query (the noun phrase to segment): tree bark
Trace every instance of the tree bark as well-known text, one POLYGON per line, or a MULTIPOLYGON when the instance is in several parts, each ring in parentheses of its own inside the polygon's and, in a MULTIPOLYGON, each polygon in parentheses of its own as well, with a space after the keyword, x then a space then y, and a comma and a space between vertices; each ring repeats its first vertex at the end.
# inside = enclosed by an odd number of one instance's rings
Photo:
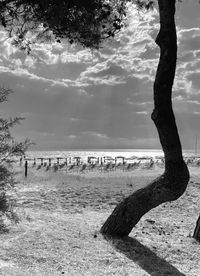
POLYGON ((164 153, 165 159, 165 170, 163 174, 144 188, 138 190, 124 200, 115 208, 113 212, 108 218, 100 230, 102 234, 114 236, 127 236, 143 215, 149 211, 162 203, 175 200, 183 194, 187 186, 189 179, 189 171, 183 159, 181 143, 179 137, 175 119, 172 106, 172 88, 175 76, 177 53, 177 39, 175 21, 175 0, 158 0, 160 19, 160 30, 156 39, 156 43, 160 48, 160 57, 154 84, 154 109, 151 116, 156 126, 164 153))
POLYGON ((197 221, 195 229, 193 234, 193 238, 195 238, 199 243, 200 241, 200 214, 199 217, 197 221))

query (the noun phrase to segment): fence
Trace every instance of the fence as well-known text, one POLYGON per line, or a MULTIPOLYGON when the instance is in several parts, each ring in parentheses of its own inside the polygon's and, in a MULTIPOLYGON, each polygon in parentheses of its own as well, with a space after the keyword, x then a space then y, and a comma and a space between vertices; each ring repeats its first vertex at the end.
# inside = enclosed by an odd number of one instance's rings
MULTIPOLYGON (((163 157, 157 157, 153 158, 149 157, 136 157, 128 158, 120 156, 114 158, 109 156, 100 157, 88 156, 86 162, 83 161, 82 158, 77 156, 78 157, 50 157, 24 158, 20 158, 20 167, 24 164, 25 170, 25 178, 28 174, 28 167, 32 166, 38 170, 44 167, 46 171, 52 170, 55 172, 59 170, 64 170, 67 172, 85 172, 92 171, 96 169, 102 172, 107 172, 116 170, 129 171, 134 170, 138 168, 145 169, 152 169, 156 166, 164 169, 165 163, 163 157)), ((200 157, 186 157, 185 162, 190 166, 200 166, 200 157)))

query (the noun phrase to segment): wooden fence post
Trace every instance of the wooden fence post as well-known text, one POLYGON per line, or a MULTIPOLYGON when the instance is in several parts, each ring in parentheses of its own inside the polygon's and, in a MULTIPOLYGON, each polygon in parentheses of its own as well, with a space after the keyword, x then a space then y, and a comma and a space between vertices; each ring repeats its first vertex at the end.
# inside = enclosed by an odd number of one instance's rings
POLYGON ((34 158, 33 166, 37 165, 36 164, 36 158, 34 158))
POLYGON ((25 177, 27 177, 28 171, 28 161, 26 159, 25 164, 25 177))

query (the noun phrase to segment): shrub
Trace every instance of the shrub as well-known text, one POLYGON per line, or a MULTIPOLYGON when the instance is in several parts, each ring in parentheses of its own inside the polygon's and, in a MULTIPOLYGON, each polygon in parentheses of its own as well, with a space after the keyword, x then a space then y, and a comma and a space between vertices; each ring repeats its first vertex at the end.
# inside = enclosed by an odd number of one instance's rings
MULTIPOLYGON (((16 182, 15 179, 15 173, 13 167, 14 163, 17 161, 18 157, 24 155, 27 149, 31 142, 27 139, 23 142, 17 142, 12 136, 10 131, 15 125, 20 123, 24 118, 17 117, 13 118, 6 119, 0 117, 0 232, 5 231, 4 219, 8 219, 11 221, 17 222, 18 220, 17 216, 14 211, 14 201, 10 195, 14 192, 14 186, 16 182)), ((4 88, 0 88, 0 103, 3 103, 7 101, 7 98, 12 91, 4 88)))

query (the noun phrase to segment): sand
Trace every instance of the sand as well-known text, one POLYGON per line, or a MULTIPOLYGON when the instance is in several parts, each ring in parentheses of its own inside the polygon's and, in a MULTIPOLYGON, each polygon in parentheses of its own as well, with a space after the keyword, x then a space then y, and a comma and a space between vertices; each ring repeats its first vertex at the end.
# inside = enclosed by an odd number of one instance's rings
POLYGON ((155 168, 151 170, 137 169, 130 172, 123 172, 119 170, 110 172, 102 172, 96 171, 82 173, 78 172, 68 173, 64 170, 54 173, 50 171, 46 172, 44 168, 38 170, 29 167, 27 180, 24 176, 23 168, 18 168, 17 178, 19 182, 16 186, 16 210, 21 220, 17 225, 8 224, 9 232, 0 234, 0 275, 12 276, 75 275, 90 275, 145 276, 149 275, 156 276, 168 275, 187 276, 200 276, 200 244, 191 237, 200 211, 200 168, 190 167, 191 179, 185 194, 177 201, 163 204, 145 215, 132 231, 128 238, 105 240, 99 232, 101 226, 118 202, 135 190, 145 185, 163 172, 161 168, 155 168))

